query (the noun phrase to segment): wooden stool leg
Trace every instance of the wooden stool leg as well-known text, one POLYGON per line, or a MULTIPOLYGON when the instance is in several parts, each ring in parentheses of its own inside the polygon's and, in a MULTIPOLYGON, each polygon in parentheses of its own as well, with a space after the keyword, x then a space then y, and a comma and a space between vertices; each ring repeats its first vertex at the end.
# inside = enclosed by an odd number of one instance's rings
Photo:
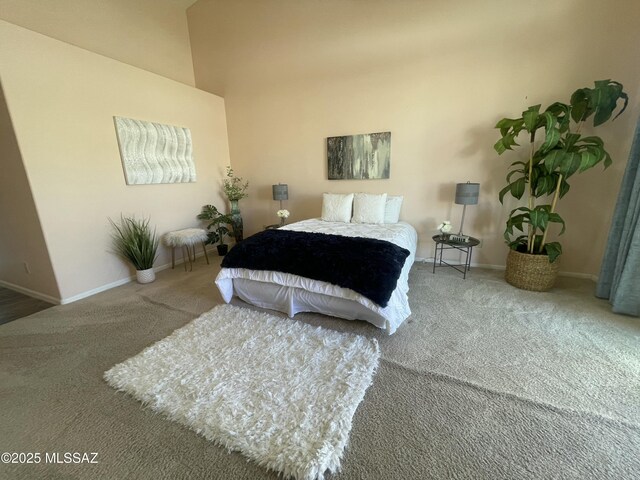
POLYGON ((207 264, 209 265, 210 263, 209 264, 208 254, 207 254, 205 242, 202 242, 202 244, 204 255, 206 259, 207 264))
POLYGON ((175 267, 175 246, 172 246, 171 254, 172 262, 172 269, 176 268, 175 267))
POLYGON ((193 267, 191 256, 191 254, 189 250, 189 246, 187 244, 187 252, 189 260, 190 271, 192 271, 193 267))
MULTIPOLYGON (((185 256, 185 247, 183 244, 182 248, 183 264, 185 272, 187 271, 187 260, 185 256)), ((189 261, 190 263, 190 260, 189 261)))

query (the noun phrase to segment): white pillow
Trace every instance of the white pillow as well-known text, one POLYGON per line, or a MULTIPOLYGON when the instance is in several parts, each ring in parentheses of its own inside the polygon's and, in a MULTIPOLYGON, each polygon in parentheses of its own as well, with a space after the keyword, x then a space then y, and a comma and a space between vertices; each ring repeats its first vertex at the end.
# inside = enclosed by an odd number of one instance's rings
POLYGON ((323 193, 323 200, 321 219, 325 221, 350 223, 354 194, 339 194, 323 193))
POLYGON ((379 224, 384 223, 385 211, 385 207, 387 198, 387 194, 376 194, 356 193, 354 199, 353 216, 351 220, 354 223, 362 223, 379 224))
POLYGON ((403 196, 388 196, 386 201, 384 219, 384 223, 397 223, 399 220, 400 213, 403 201, 403 196))

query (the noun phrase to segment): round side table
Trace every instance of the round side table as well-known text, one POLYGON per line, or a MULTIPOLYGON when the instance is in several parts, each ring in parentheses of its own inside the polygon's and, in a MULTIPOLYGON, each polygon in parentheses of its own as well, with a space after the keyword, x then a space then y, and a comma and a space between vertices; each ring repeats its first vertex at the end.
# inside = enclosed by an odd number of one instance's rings
POLYGON ((431 238, 435 241, 436 249, 433 267, 433 273, 435 274, 436 267, 450 267, 463 274, 463 278, 466 279, 466 275, 470 268, 473 247, 474 247, 480 244, 480 240, 469 236, 468 241, 464 242, 454 241, 446 237, 439 235, 435 235, 431 238), (465 259, 464 263, 458 264, 449 263, 443 259, 443 254, 444 250, 457 250, 465 254, 465 259), (438 262, 438 251, 440 257, 438 262))

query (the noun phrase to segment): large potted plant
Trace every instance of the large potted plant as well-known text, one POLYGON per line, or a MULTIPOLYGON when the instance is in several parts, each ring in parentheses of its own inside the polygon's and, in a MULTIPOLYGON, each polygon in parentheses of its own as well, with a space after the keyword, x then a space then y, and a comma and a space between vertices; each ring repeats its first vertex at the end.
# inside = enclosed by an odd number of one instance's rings
POLYGON ((149 219, 143 219, 139 220, 134 217, 127 217, 121 216, 120 222, 117 223, 108 218, 114 230, 112 236, 115 253, 132 264, 136 270, 136 277, 139 284, 152 283, 155 279, 155 273, 153 269, 153 265, 157 257, 157 252, 159 241, 155 229, 152 232, 149 223, 149 219))
POLYGON ((227 166, 226 171, 227 178, 223 180, 223 190, 230 203, 230 212, 231 224, 233 228, 233 234, 236 242, 243 240, 243 222, 239 207, 239 200, 248 196, 246 190, 249 184, 247 180, 245 183, 241 177, 235 177, 233 170, 230 166, 227 166))
POLYGON ((225 236, 229 234, 229 230, 227 226, 232 223, 231 215, 225 215, 218 211, 216 207, 212 205, 204 205, 202 209, 201 213, 197 215, 198 219, 208 221, 207 230, 208 239, 206 243, 210 244, 214 244, 218 243, 217 248, 219 256, 224 256, 228 250, 228 246, 224 241, 225 236))
POLYGON ((601 138, 593 135, 583 136, 580 131, 590 118, 595 127, 607 122, 617 109, 616 118, 627 108, 628 98, 621 83, 609 80, 596 81, 593 88, 580 88, 573 93, 569 103, 555 102, 541 112, 541 105, 529 106, 519 118, 503 118, 496 125, 502 137, 493 145, 499 155, 520 146, 517 142, 519 135, 526 135, 527 143, 521 147, 527 149, 529 159, 512 162, 506 178, 508 184, 498 193, 501 204, 507 194, 519 200, 525 196, 527 203, 512 210, 507 220, 504 237, 510 249, 507 259, 506 280, 511 284, 522 289, 544 291, 553 287, 558 270, 558 259, 563 251, 560 242, 547 240, 550 224, 557 224, 560 228, 559 235, 565 232, 565 221, 556 211, 558 202, 570 189, 569 179, 574 175, 585 171, 601 163, 607 168, 612 162, 601 138))

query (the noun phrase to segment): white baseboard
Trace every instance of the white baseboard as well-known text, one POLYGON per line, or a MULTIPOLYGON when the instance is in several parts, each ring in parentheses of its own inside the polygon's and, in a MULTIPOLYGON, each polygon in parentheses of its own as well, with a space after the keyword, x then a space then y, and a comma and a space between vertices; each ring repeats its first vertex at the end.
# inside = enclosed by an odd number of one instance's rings
MULTIPOLYGON (((133 275, 87 291, 80 293, 76 295, 58 300, 54 303, 65 305, 94 295, 111 289, 131 282, 136 280, 136 276, 133 275)), ((171 262, 153 267, 156 273, 166 269, 171 268, 171 262)), ((175 261, 175 266, 185 264, 185 259, 180 258, 175 261)), ((204 252, 196 253, 196 258, 204 257, 204 252)), ((211 253, 211 249, 207 249, 207 253, 211 253)))
MULTIPOLYGON (((560 271, 558 274, 559 276, 592 280, 592 281, 597 282, 599 276, 595 275, 586 273, 572 272, 560 271)), ((506 266, 504 265, 482 264, 472 262, 471 265, 472 268, 482 268, 494 270, 505 270, 506 266)), ((415 261, 425 263, 433 263, 435 258, 430 258, 416 257, 415 261)))
POLYGON ((6 281, 0 280, 0 286, 4 287, 8 289, 25 295, 51 303, 56 305, 61 304, 61 299, 32 290, 6 281))
POLYGON ((559 276, 570 277, 575 278, 588 279, 597 282, 599 276, 595 275, 586 273, 568 272, 561 272, 563 271, 559 272, 559 276))
POLYGON ((65 305, 88 297, 102 292, 125 284, 130 282, 137 277, 132 276, 127 278, 121 279, 116 281, 81 293, 73 296, 61 299, 60 304, 65 305))

